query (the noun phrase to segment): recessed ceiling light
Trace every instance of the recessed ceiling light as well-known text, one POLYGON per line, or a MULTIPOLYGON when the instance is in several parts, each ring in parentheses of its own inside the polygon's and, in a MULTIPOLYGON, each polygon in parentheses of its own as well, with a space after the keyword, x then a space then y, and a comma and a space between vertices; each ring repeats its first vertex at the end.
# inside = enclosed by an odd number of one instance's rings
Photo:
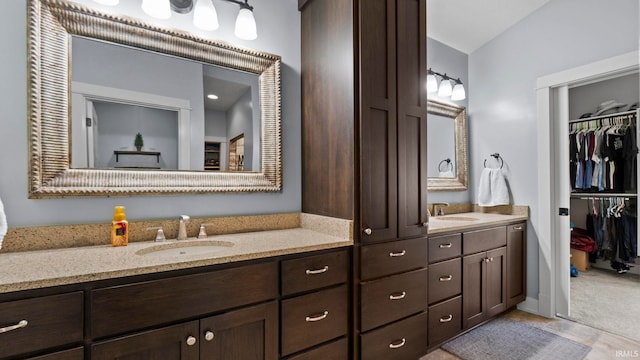
POLYGON ((209 97, 207 98, 214 100, 218 99, 218 96, 214 94, 210 94, 206 96, 209 97))

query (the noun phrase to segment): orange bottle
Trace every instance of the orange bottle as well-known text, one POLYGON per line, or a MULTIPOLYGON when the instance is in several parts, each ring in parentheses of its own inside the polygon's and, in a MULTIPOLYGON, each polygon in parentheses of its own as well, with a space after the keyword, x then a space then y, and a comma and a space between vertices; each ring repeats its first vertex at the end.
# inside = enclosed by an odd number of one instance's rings
POLYGON ((128 243, 128 222, 126 219, 126 215, 124 211, 124 206, 115 206, 115 210, 112 223, 111 236, 111 240, 112 246, 126 246, 128 243))

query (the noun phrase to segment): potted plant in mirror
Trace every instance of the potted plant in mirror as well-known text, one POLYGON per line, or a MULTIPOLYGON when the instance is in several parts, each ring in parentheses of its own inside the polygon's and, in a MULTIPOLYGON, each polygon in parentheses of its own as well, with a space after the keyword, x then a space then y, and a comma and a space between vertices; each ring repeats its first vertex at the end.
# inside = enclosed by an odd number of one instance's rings
POLYGON ((140 152, 144 143, 143 144, 143 139, 141 133, 138 132, 135 137, 134 144, 136 148, 137 151, 140 152))

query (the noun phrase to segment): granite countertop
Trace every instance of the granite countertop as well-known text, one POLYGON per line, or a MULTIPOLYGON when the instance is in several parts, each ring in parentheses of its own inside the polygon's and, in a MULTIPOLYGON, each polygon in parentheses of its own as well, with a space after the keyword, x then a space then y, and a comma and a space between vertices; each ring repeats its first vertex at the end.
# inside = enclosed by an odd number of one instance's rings
POLYGON ((115 247, 104 245, 33 251, 0 254, 0 294, 17 291, 107 279, 218 264, 348 246, 353 245, 353 240, 348 234, 352 222, 338 219, 338 231, 323 231, 328 219, 318 222, 303 222, 299 228, 211 236, 202 240, 190 239, 182 241, 198 245, 211 241, 228 242, 233 246, 222 246, 214 252, 179 255, 139 255, 158 245, 167 246, 172 243, 179 245, 181 241, 169 240, 164 242, 135 242, 123 247, 115 247))
POLYGON ((430 217, 428 235, 436 234, 454 231, 464 231, 479 227, 496 226, 503 225, 518 221, 526 221, 529 216, 525 213, 521 213, 508 215, 491 213, 475 212, 466 212, 447 215, 435 216, 430 217))

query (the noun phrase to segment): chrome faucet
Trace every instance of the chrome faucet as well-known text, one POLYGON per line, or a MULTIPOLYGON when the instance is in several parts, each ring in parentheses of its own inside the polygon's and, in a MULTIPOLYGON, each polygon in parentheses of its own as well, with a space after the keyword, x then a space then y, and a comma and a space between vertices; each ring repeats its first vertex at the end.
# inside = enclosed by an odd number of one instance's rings
POLYGON ((186 215, 180 215, 179 229, 178 231, 177 240, 186 240, 187 238, 186 224, 190 221, 190 217, 186 215))
POLYGON ((432 216, 445 215, 443 208, 445 206, 449 206, 449 203, 443 202, 439 202, 437 203, 433 203, 432 206, 433 211, 432 212, 432 216), (439 209, 438 207, 439 205, 439 209))

